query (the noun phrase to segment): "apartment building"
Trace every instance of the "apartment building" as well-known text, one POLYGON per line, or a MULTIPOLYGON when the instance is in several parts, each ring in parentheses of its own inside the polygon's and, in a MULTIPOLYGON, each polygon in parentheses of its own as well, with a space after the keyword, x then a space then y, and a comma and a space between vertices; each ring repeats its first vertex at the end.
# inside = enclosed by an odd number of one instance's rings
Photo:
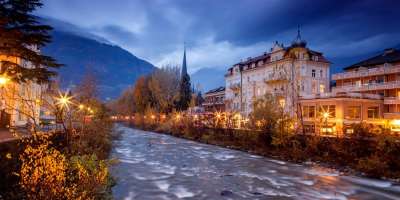
POLYGON ((300 98, 312 95, 323 95, 328 92, 330 87, 329 82, 329 70, 330 64, 328 60, 324 57, 322 53, 309 49, 306 42, 301 37, 299 30, 297 36, 290 46, 286 47, 282 44, 275 42, 270 50, 260 55, 235 64, 226 71, 225 78, 226 85, 225 100, 226 111, 233 112, 238 112, 247 117, 251 113, 253 101, 267 93, 271 93, 280 99, 286 110, 292 114, 297 111, 297 103, 300 98))
POLYGON ((336 86, 331 90, 336 93, 345 92, 356 92, 366 94, 377 94, 383 96, 383 114, 385 119, 393 119, 400 118, 400 51, 395 49, 387 49, 379 55, 362 61, 358 63, 345 68, 344 67, 344 72, 332 75, 332 79, 336 82, 336 86))
POLYGON ((203 106, 205 111, 208 112, 221 112, 225 111, 225 106, 224 102, 225 94, 225 87, 217 87, 219 88, 212 89, 205 93, 204 98, 203 106))
POLYGON ((391 128, 392 131, 396 132, 400 131, 400 51, 393 49, 387 49, 378 55, 344 68, 344 72, 331 75, 336 84, 332 89, 332 92, 323 97, 318 97, 302 98, 301 102, 303 113, 303 118, 306 129, 310 132, 319 132, 340 134, 353 132, 351 125, 355 123, 365 122, 371 125, 371 128, 378 127, 382 127, 391 128))

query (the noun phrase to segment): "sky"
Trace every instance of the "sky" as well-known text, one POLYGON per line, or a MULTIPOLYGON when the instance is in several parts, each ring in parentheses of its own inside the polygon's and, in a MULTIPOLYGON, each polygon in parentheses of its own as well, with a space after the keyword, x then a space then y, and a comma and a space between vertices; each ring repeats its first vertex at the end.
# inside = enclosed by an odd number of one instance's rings
POLYGON ((400 1, 396 0, 251 0, 43 0, 44 6, 37 11, 37 15, 58 20, 72 24, 91 34, 102 37, 159 67, 169 64, 181 64, 184 41, 187 47, 188 65, 189 72, 193 72, 201 68, 211 67, 226 68, 248 57, 259 55, 269 50, 275 41, 288 45, 296 37, 298 25, 304 38, 311 49, 319 51, 332 60, 363 55, 400 44, 400 1))

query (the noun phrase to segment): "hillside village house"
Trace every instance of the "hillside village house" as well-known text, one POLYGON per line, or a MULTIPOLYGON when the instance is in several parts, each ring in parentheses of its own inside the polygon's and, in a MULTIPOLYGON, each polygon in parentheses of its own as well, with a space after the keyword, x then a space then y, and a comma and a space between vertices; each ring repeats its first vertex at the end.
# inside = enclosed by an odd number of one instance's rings
POLYGON ((378 126, 389 128, 394 132, 400 132, 400 51, 393 49, 387 49, 381 54, 345 68, 343 73, 332 74, 332 79, 337 83, 330 92, 329 68, 330 64, 321 53, 308 49, 299 32, 296 39, 288 48, 276 42, 270 51, 254 58, 249 58, 245 61, 236 64, 229 68, 225 76, 226 84, 225 104, 227 112, 237 112, 247 117, 252 111, 252 104, 254 100, 261 97, 266 93, 270 93, 276 97, 287 112, 294 117, 299 112, 306 132, 341 135, 354 133, 351 124, 365 122, 373 128, 378 126))
MULTIPOLYGON (((40 108, 40 102, 42 86, 31 81, 28 81, 24 83, 16 83, 10 80, 10 78, 5 75, 0 76, 0 108, 1 112, 0 119, 0 128, 6 128, 10 126, 25 126, 28 122, 32 123, 34 118, 35 122, 39 122, 40 108)), ((31 63, 19 58, 0 55, 0 60, 5 60, 17 63, 27 68, 31 67, 31 63)))
POLYGON ((264 96, 265 93, 270 93, 276 96, 287 112, 290 112, 293 116, 297 109, 298 97, 324 95, 329 91, 329 70, 330 64, 328 60, 320 53, 307 48, 307 42, 301 39, 300 30, 296 38, 289 47, 285 47, 277 42, 273 46, 270 51, 258 56, 238 63, 229 68, 225 76, 226 86, 226 97, 225 95, 226 110, 230 112, 238 112, 247 117, 252 112, 252 104, 255 99, 264 96))

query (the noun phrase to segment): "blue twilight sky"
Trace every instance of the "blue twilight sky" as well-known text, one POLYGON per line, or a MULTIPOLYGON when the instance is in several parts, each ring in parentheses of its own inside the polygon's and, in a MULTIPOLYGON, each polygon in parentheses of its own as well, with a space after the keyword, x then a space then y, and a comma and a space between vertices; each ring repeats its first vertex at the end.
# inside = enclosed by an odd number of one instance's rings
POLYGON ((135 55, 149 61, 158 67, 167 64, 180 64, 182 58, 183 42, 186 41, 188 48, 188 59, 189 71, 193 72, 204 67, 213 67, 226 68, 235 63, 250 56, 255 56, 269 50, 272 44, 276 40, 287 45, 294 39, 299 24, 301 28, 302 36, 313 50, 321 51, 332 60, 363 55, 400 44, 400 0, 241 0, 43 0, 44 6, 36 14, 69 23, 78 27, 81 32, 87 32, 101 37, 128 50, 135 55))

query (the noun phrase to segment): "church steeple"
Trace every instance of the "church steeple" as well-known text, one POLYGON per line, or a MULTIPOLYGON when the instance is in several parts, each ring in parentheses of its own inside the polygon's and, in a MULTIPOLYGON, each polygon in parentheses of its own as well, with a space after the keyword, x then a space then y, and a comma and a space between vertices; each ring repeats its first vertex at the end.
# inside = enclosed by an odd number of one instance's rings
POLYGON ((183 59, 181 75, 182 77, 186 75, 187 75, 187 70, 186 55, 186 43, 184 43, 184 50, 183 59))

